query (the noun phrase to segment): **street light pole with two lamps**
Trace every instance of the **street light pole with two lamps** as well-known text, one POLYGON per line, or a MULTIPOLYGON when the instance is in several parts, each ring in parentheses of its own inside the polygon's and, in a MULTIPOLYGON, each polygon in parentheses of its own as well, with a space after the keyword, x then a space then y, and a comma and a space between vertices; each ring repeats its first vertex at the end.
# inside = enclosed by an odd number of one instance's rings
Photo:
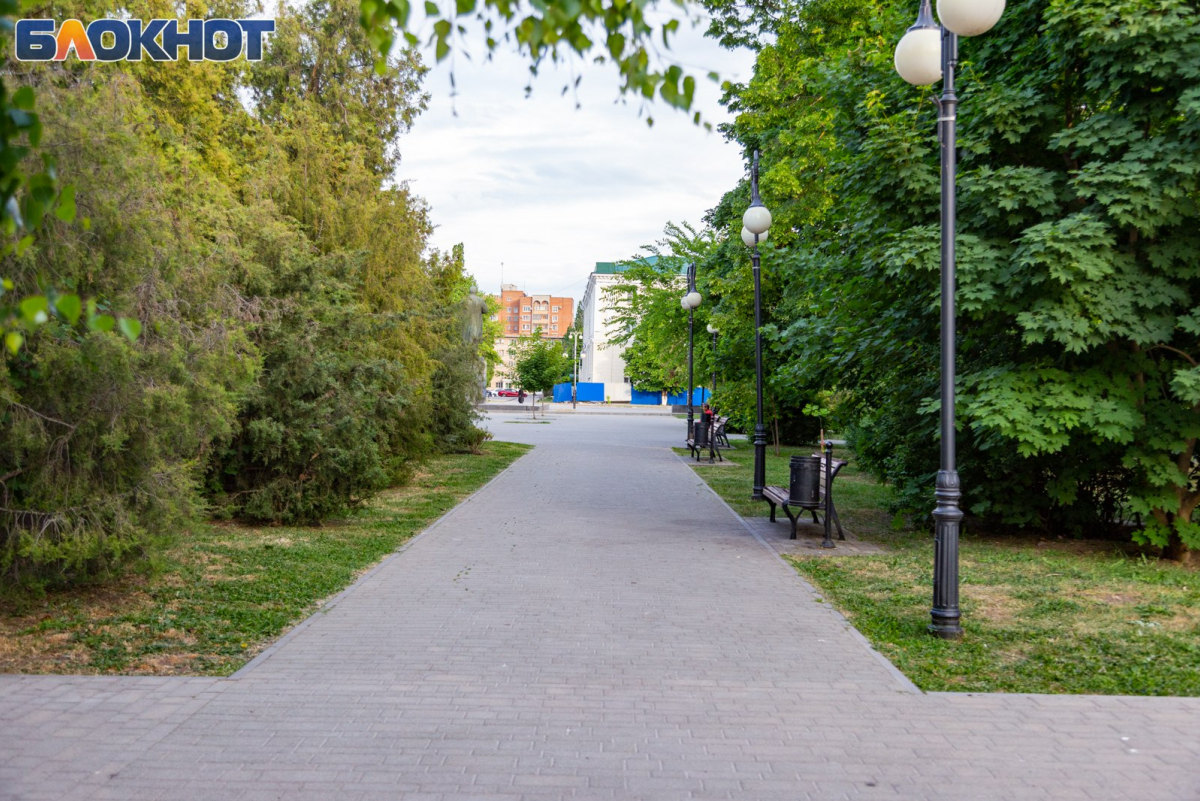
POLYGON ((692 262, 687 265, 687 292, 681 299, 681 305, 688 313, 688 401, 687 434, 686 441, 691 442, 694 436, 693 391, 694 382, 693 369, 694 317, 694 310, 702 304, 702 297, 696 289, 696 264, 692 262))
POLYGON ((759 153, 754 151, 751 179, 751 204, 744 214, 742 236, 743 242, 752 249, 752 264, 754 295, 755 357, 756 381, 756 423, 754 431, 754 460, 752 500, 764 500, 766 431, 763 418, 763 399, 761 287, 759 243, 766 241, 771 221, 770 211, 763 205, 758 189, 759 153))
POLYGON ((709 406, 709 432, 708 436, 709 444, 709 464, 714 464, 716 455, 715 424, 716 415, 711 399, 715 394, 717 383, 717 369, 716 362, 718 329, 711 324, 707 324, 707 331, 712 335, 712 385, 709 406))
POLYGON ((939 102, 939 136, 941 147, 941 437, 940 466, 936 485, 934 579, 930 633, 947 640, 962 637, 958 574, 961 486, 956 468, 955 409, 956 316, 955 311, 956 258, 955 243, 956 221, 956 120, 958 103, 955 84, 959 36, 974 36, 990 30, 1002 16, 1006 0, 937 0, 938 22, 934 19, 930 0, 921 0, 917 22, 909 28, 895 49, 895 68, 908 83, 924 87, 942 79, 942 96, 939 102))

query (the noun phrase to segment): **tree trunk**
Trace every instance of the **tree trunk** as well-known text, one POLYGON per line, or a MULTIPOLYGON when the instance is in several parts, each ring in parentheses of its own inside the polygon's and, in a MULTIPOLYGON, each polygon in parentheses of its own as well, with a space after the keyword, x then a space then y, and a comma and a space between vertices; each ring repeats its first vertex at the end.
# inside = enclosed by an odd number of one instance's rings
POLYGON ((1184 544, 1176 532, 1171 532, 1168 544, 1162 548, 1161 559, 1178 562, 1187 565, 1193 563, 1193 551, 1184 544))

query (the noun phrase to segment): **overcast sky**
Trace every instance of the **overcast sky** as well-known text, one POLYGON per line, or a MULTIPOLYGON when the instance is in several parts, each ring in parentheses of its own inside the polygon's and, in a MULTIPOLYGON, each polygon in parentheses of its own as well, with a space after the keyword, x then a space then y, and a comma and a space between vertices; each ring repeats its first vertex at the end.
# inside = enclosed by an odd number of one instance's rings
MULTIPOLYGON (((435 226, 433 245, 444 250, 462 241, 468 269, 486 292, 497 292, 502 279, 533 292, 581 297, 594 263, 630 257, 660 237, 667 221, 700 223, 702 215, 736 184, 745 169, 739 148, 691 123, 691 115, 672 110, 660 101, 641 108, 636 98, 617 104, 618 75, 611 65, 544 66, 528 99, 523 91, 528 81, 527 62, 507 52, 497 52, 492 63, 458 57, 453 66, 458 96, 451 98, 449 61, 436 66, 426 77, 425 88, 432 95, 429 108, 400 141, 401 162, 397 175, 428 201, 435 226), (573 75, 584 76, 577 93, 560 94, 573 75), (655 119, 652 128, 645 124, 646 113, 655 119)), ((747 81, 754 61, 750 51, 727 51, 684 24, 671 52, 698 77, 697 107, 714 125, 729 118, 719 103, 720 88, 704 76, 711 70, 733 81, 747 81)))

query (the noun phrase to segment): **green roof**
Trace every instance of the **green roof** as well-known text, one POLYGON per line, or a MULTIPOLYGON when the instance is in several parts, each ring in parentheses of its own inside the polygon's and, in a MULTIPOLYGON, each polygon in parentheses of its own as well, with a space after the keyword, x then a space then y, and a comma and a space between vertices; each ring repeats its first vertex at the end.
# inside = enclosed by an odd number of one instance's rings
MULTIPOLYGON (((616 274, 625 272, 632 265, 631 261, 627 262, 596 262, 594 272, 601 274, 616 274)), ((659 257, 655 255, 640 257, 636 261, 649 266, 655 266, 659 261, 659 257)), ((686 272, 686 264, 683 264, 678 272, 686 272)))

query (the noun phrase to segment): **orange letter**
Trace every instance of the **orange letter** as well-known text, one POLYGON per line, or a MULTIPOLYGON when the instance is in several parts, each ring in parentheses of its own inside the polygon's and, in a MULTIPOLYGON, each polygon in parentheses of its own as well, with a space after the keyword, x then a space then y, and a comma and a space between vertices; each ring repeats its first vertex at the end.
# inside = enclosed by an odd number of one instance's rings
POLYGON ((79 20, 71 19, 63 23, 58 34, 57 41, 58 46, 54 60, 59 61, 65 60, 71 48, 74 47, 77 58, 83 61, 95 61, 95 53, 89 41, 84 27, 79 20))

